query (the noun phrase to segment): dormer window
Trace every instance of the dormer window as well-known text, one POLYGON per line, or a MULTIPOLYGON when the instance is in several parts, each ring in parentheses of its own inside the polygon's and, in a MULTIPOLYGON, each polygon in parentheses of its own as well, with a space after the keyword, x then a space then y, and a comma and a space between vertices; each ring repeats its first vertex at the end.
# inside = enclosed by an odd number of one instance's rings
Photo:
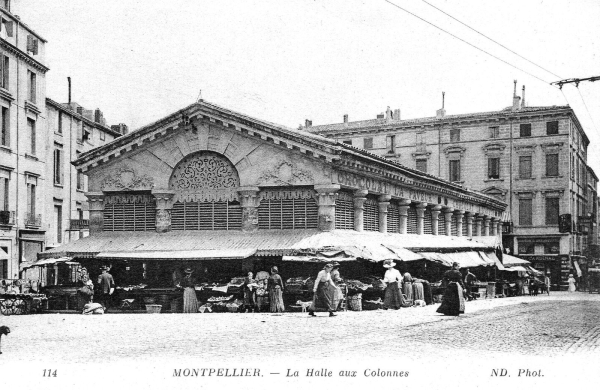
POLYGON ((33 55, 37 55, 38 53, 38 39, 33 36, 34 35, 29 34, 28 36, 27 34, 27 52, 32 54, 33 55))
POLYGON ((0 8, 2 8, 8 11, 10 11, 10 0, 1 0, 0 3, 0 8))
POLYGON ((14 25, 12 21, 4 19, 5 18, 0 18, 0 37, 4 39, 8 38, 9 37, 13 37, 13 27, 14 25))

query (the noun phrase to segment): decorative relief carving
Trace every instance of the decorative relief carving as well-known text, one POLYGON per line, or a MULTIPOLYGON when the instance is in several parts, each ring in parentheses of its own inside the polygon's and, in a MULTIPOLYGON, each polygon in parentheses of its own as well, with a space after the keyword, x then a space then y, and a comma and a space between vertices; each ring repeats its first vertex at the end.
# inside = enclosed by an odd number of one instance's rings
POLYGON ((239 177, 237 171, 228 159, 217 153, 206 151, 202 151, 188 156, 178 163, 173 172, 170 179, 169 188, 177 191, 174 200, 182 202, 223 201, 232 201, 238 199, 237 187, 239 187, 239 177))
POLYGON ((112 175, 107 176, 102 183, 101 187, 103 191, 113 191, 136 190, 150 190, 153 188, 154 184, 153 178, 148 176, 138 176, 133 168, 120 168, 112 175))
POLYGON ((259 185, 269 184, 274 185, 288 185, 311 184, 313 183, 313 177, 310 172, 297 168, 296 165, 288 161, 283 161, 277 164, 276 164, 274 168, 264 173, 259 177, 258 182, 259 185))
POLYGON ((267 199, 309 199, 315 197, 315 191, 311 189, 291 189, 289 190, 264 190, 260 192, 260 200, 267 199))
POLYGON ((105 196, 104 200, 105 204, 112 204, 133 203, 154 203, 155 200, 153 196, 149 194, 117 194, 115 195, 109 195, 105 196))

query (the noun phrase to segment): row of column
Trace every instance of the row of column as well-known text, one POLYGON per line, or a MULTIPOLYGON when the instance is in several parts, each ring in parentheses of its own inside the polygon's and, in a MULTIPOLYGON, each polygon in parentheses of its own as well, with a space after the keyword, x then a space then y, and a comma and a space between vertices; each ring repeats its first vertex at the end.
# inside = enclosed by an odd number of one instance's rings
MULTIPOLYGON (((450 237, 452 230, 452 216, 455 216, 457 235, 462 237, 463 223, 467 224, 467 236, 494 236, 500 234, 500 219, 446 207, 435 205, 431 207, 433 235, 437 235, 439 231, 439 213, 445 213, 445 233, 450 237)), ((337 193, 340 189, 340 185, 314 185, 317 196, 319 229, 323 231, 330 231, 335 229, 335 208, 337 193)), ((258 231, 258 209, 260 200, 258 187, 241 187, 238 191, 240 204, 242 209, 242 230, 247 232, 258 231)), ((153 190, 152 193, 156 200, 156 231, 160 233, 169 231, 171 227, 171 214, 174 192, 167 190, 153 190)), ((89 203, 90 219, 89 223, 90 235, 103 230, 104 193, 86 193, 89 203)), ((354 230, 363 232, 364 218, 364 205, 368 190, 355 190, 353 199, 354 211, 354 230)), ((385 234, 388 230, 387 223, 388 208, 391 200, 391 195, 380 195, 378 199, 379 213, 379 231, 385 234)), ((407 233, 408 211, 412 201, 408 199, 400 199, 398 203, 399 207, 399 232, 403 234, 407 233)), ((424 216, 428 204, 423 202, 415 202, 416 206, 417 220, 417 234, 424 234, 424 216)))

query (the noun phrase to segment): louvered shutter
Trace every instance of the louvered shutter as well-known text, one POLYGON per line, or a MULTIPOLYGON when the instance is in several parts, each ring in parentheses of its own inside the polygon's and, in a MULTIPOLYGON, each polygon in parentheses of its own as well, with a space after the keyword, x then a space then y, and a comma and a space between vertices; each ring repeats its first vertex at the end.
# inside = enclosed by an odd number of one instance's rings
POLYGON ((354 230, 354 210, 353 199, 352 195, 345 192, 340 192, 336 200, 335 219, 335 229, 354 230))
POLYGON ((399 233, 400 221, 399 207, 391 203, 388 207, 387 221, 388 227, 388 232, 393 233, 399 233))
POLYGON ((368 231, 379 231, 379 220, 378 203, 375 199, 369 198, 364 203, 363 229, 363 230, 368 231))
POLYGON ((453 214, 452 216, 451 214, 451 234, 452 236, 456 236, 458 235, 457 232, 457 225, 458 219, 457 221, 457 216, 453 214))
POLYGON ((407 231, 408 234, 417 234, 417 214, 416 209, 415 207, 411 205, 408 209, 407 231))
POLYGON ((446 234, 445 223, 445 216, 443 212, 441 212, 438 217, 438 235, 444 235, 446 234))
POLYGON ((467 237, 468 233, 467 228, 468 230, 467 224, 467 220, 466 215, 464 218, 463 216, 462 231, 462 236, 467 237))
POLYGON ((432 214, 431 209, 427 208, 424 213, 424 234, 433 234, 432 221, 432 214))

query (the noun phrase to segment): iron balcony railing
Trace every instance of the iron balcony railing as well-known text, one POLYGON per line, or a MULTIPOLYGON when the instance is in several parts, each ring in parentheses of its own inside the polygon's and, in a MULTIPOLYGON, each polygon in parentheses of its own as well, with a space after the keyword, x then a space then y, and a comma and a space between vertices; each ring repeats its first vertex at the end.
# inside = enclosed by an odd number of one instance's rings
POLYGON ((42 214, 26 213, 25 224, 26 226, 35 227, 41 227, 42 223, 42 214))
POLYGON ((13 211, 0 211, 0 224, 5 225, 14 225, 15 223, 15 212, 13 211))

